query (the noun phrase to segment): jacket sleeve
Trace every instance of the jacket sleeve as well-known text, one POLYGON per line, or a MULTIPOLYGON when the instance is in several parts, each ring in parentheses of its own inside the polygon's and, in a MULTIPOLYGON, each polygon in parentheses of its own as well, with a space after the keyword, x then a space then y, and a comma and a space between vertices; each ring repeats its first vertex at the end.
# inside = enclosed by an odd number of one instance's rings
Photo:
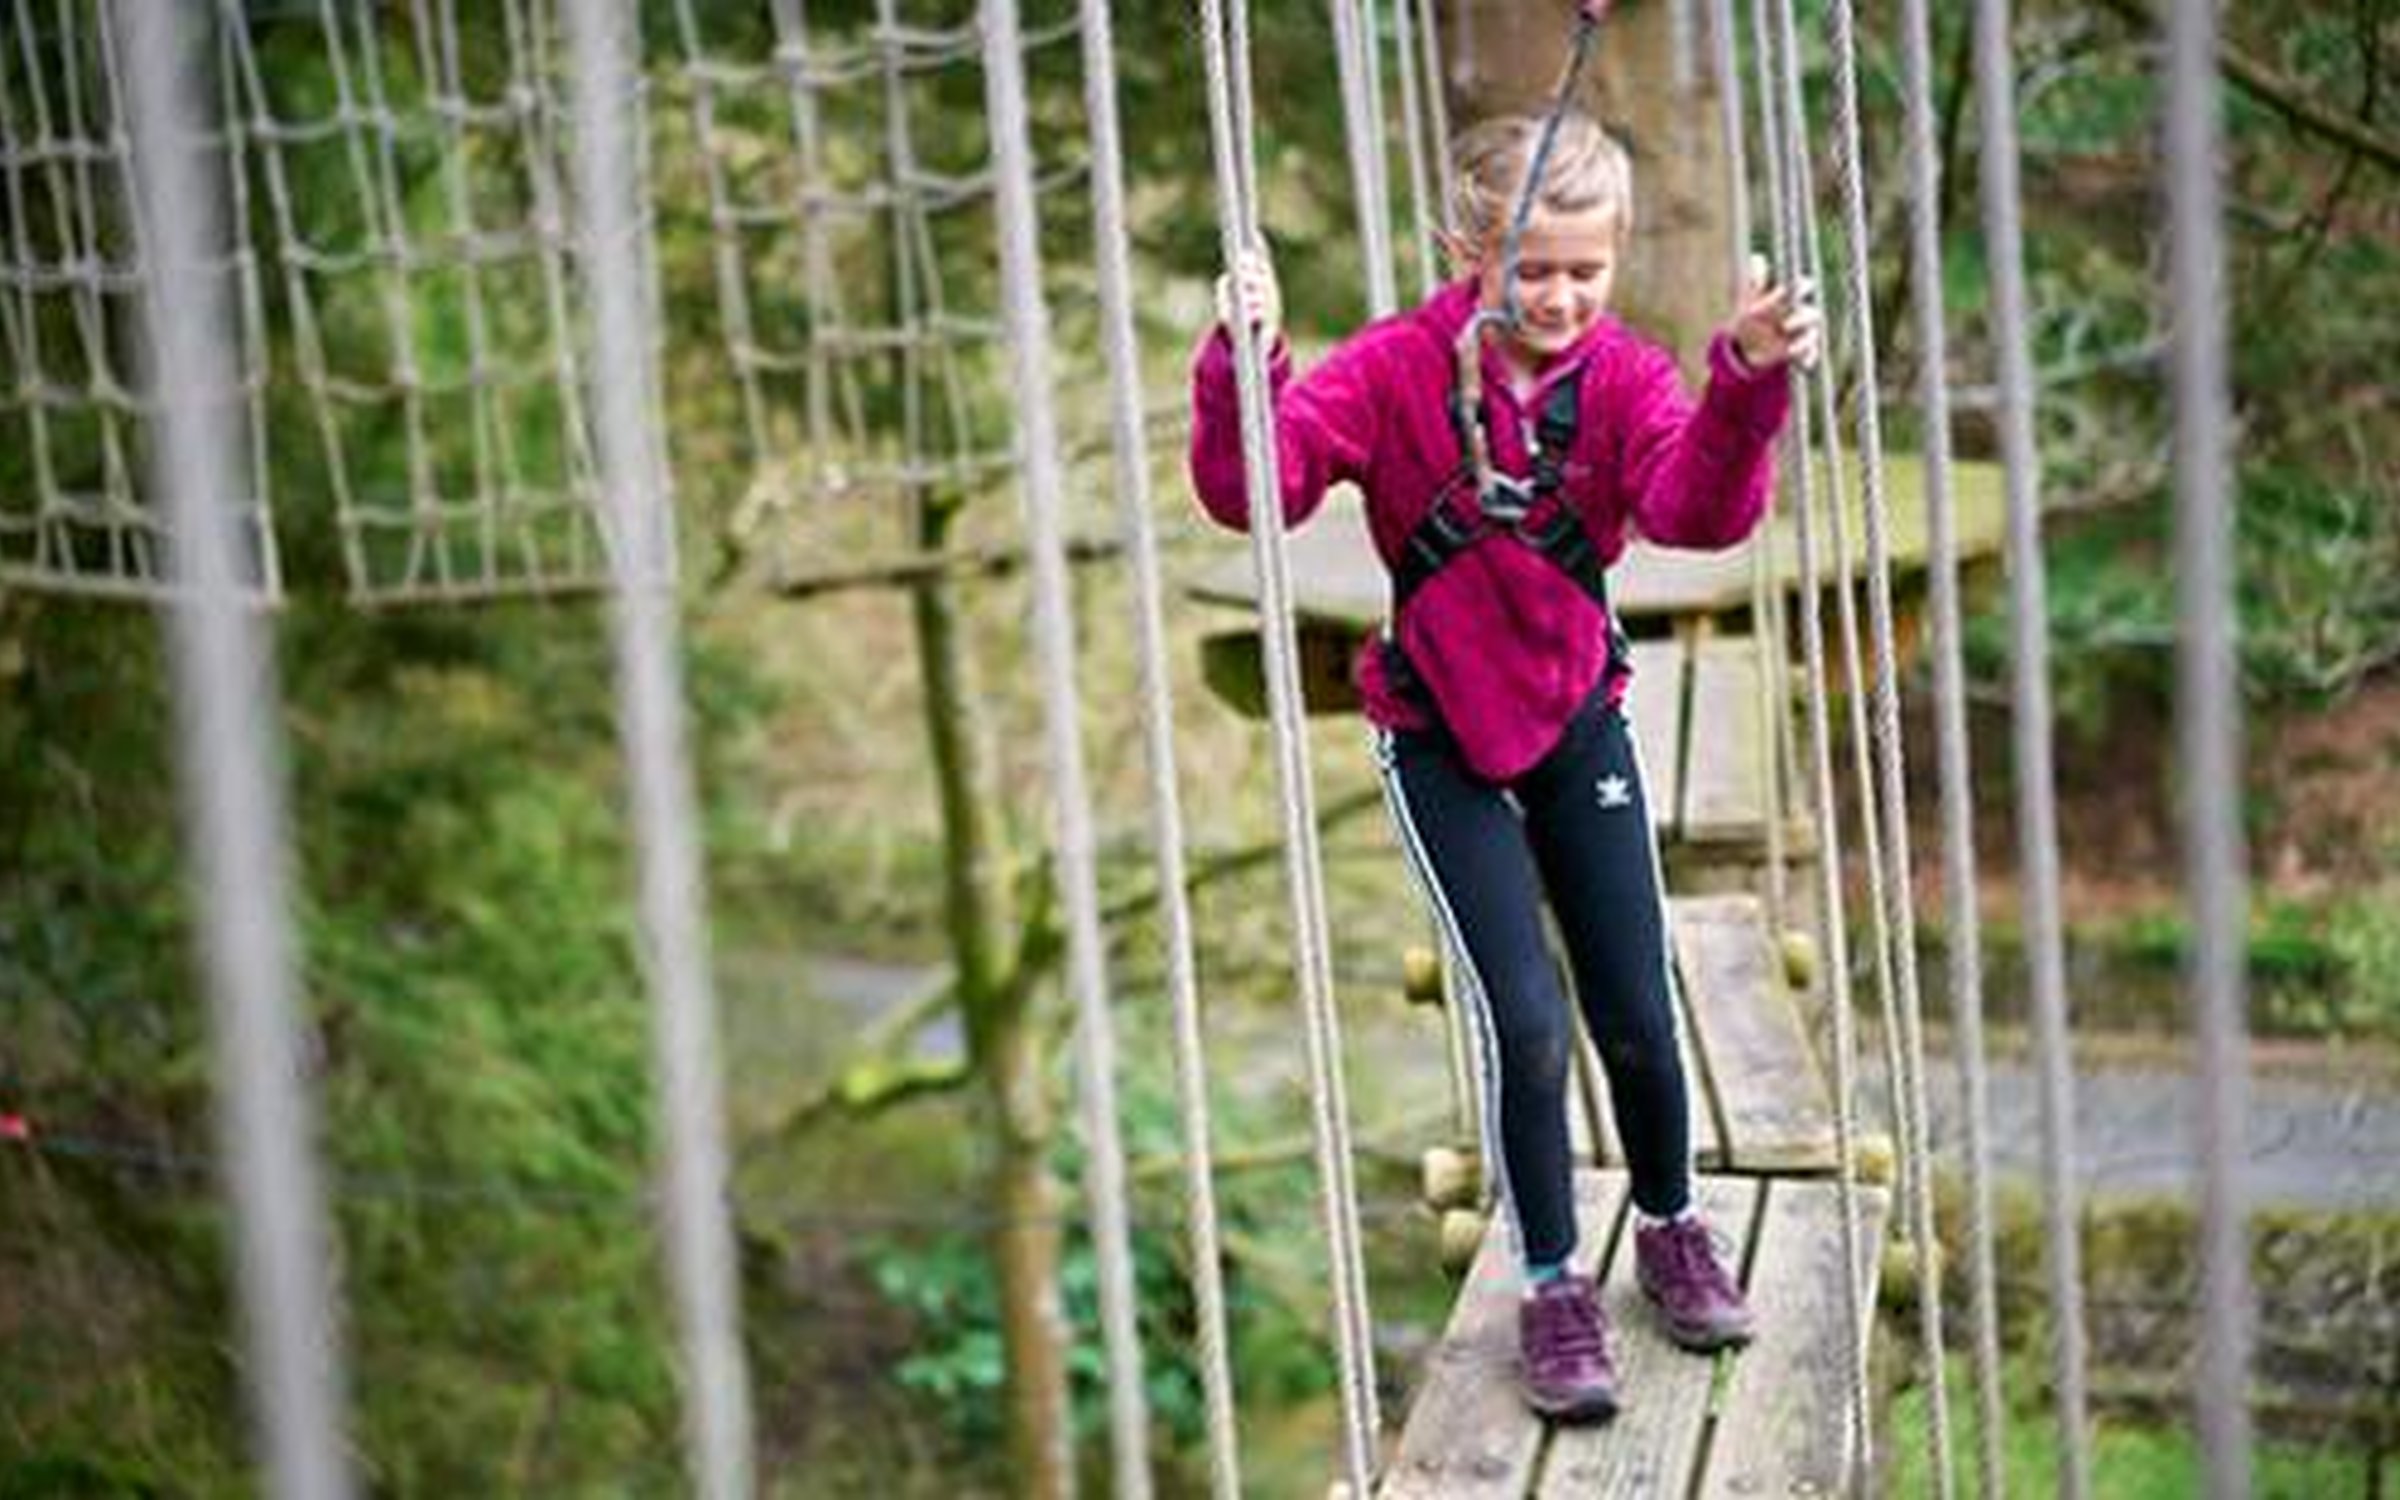
POLYGON ((1673 363, 1664 352, 1645 344, 1635 353, 1630 391, 1625 398, 1629 416, 1620 455, 1623 495, 1635 528, 1650 541, 1669 546, 1711 550, 1733 547, 1746 537, 1764 514, 1772 487, 1772 444, 1789 409, 1789 367, 1755 372, 1742 362, 1729 337, 1720 332, 1708 347, 1709 384, 1696 406, 1685 392, 1673 363))
MULTIPOLYGON (((1295 380, 1289 348, 1279 340, 1269 358, 1278 464, 1286 525, 1298 525, 1312 515, 1333 483, 1362 478, 1373 449, 1377 425, 1376 383, 1371 377, 1373 351, 1369 339, 1356 338, 1339 347, 1305 375, 1295 380)), ((1250 517, 1234 356, 1230 337, 1220 326, 1205 338, 1194 361, 1190 472, 1200 502, 1216 522, 1246 532, 1250 517)))

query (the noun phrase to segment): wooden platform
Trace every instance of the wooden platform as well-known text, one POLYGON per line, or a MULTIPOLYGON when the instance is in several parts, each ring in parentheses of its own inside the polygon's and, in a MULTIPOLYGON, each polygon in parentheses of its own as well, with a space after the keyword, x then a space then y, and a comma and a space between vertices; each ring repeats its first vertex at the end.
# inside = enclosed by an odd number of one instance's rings
MULTIPOLYGON (((1733 1247, 1761 1330, 1746 1351, 1714 1360, 1682 1352, 1664 1341, 1633 1283, 1625 1181, 1620 1173, 1592 1172, 1577 1180, 1583 1264, 1602 1278, 1624 1406, 1614 1421, 1597 1427, 1552 1427, 1533 1415, 1516 1393, 1516 1312, 1520 1283, 1510 1236, 1496 1228, 1486 1239, 1462 1286, 1444 1338, 1431 1357, 1379 1492, 1389 1500, 1517 1500, 1521 1497, 1835 1495, 1846 1491, 1853 1459, 1845 1414, 1848 1397, 1840 1188, 1827 1181, 1705 1177, 1699 1183, 1702 1209, 1733 1247)), ((1882 1188, 1857 1188, 1863 1245, 1879 1246, 1889 1200, 1882 1188)), ((1872 1308, 1877 1255, 1868 1253, 1865 1293, 1872 1308)))
MULTIPOLYGON (((1372 548, 1355 495, 1338 490, 1314 517, 1287 537, 1296 612, 1304 627, 1317 624, 1345 627, 1353 637, 1382 618, 1389 602, 1386 575, 1372 548)), ((1746 610, 1752 593, 1749 551, 1701 552, 1666 549, 1636 542, 1609 572, 1612 605, 1628 621, 1720 615, 1746 610)), ((1997 465, 1960 461, 1951 466, 1959 552, 1968 558, 1996 555, 2003 545, 2006 495, 1997 465)), ((1897 453, 1887 459, 1888 539, 1895 575, 1902 580, 1922 571, 1927 553, 1919 459, 1897 453)), ((1204 570, 1192 585, 1197 596, 1254 610, 1256 597, 1246 546, 1229 542, 1224 559, 1204 570)), ((1797 542, 1788 513, 1779 513, 1767 527, 1771 575, 1787 593, 1798 589, 1797 542)), ((1854 577, 1864 570, 1863 515, 1854 492, 1849 509, 1854 577)), ((1819 558, 1830 557, 1830 547, 1820 545, 1819 558)))
MULTIPOLYGON (((1670 866, 1687 858, 1740 863, 1764 858, 1767 796, 1765 756, 1769 753, 1759 655, 1753 638, 1693 627, 1667 639, 1641 640, 1632 645, 1633 684, 1627 698, 1657 833, 1670 866)), ((1315 712, 1355 712, 1356 696, 1348 683, 1356 635, 1328 630, 1301 639, 1304 689, 1315 712)), ((1265 713, 1254 634, 1235 630, 1204 642, 1204 671, 1217 696, 1257 717, 1265 713)), ((1813 826, 1787 811, 1786 848, 1799 858, 1813 848, 1813 826)))

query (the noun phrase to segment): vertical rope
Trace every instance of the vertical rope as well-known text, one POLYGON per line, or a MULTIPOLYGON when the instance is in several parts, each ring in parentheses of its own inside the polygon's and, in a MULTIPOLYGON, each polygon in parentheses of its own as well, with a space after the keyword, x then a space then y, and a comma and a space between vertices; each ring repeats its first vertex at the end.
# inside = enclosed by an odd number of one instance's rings
MULTIPOLYGON (((1277 458, 1263 348, 1245 319, 1232 325, 1251 521, 1252 557, 1260 594, 1261 631, 1282 806, 1296 978, 1304 1014, 1319 1178, 1331 1265, 1343 1414, 1344 1464, 1353 1495, 1368 1495, 1379 1426, 1342 1069, 1338 1012, 1334 1008, 1313 791, 1298 675, 1277 458)), ((1251 122, 1246 0, 1200 0, 1222 258, 1228 270, 1258 242, 1251 122)))
POLYGON ((1202 1388, 1212 1494, 1216 1500, 1235 1500, 1240 1492, 1236 1414, 1230 1362, 1207 1079, 1176 761, 1161 572, 1157 553, 1125 208, 1110 0, 1080 0, 1095 228, 1095 261, 1109 389, 1115 471, 1133 599, 1141 700, 1179 1109, 1183 1134, 1197 1359, 1202 1388))
POLYGON ((734 199, 718 143, 716 73, 701 65, 706 54, 690 0, 674 0, 672 20, 685 60, 692 128, 708 205, 713 269, 753 464, 763 462, 770 450, 748 281, 740 255, 734 199))
MULTIPOLYGON (((1788 853, 1786 847, 1786 792, 1779 723, 1788 717, 1790 699, 1785 678, 1787 645, 1781 628, 1773 526, 1764 524, 1750 540, 1752 633, 1758 672, 1760 730, 1770 737, 1760 764, 1762 802, 1766 815, 1766 904, 1774 931, 1782 934, 1788 922, 1788 853)), ((1729 283, 1738 299, 1747 289, 1752 239, 1749 197, 1750 177, 1731 0, 1709 0, 1710 82, 1716 93, 1726 164, 1729 283)))
POLYGON ((1040 651, 1061 902, 1067 916, 1068 960, 1077 1017, 1077 1057, 1084 1114, 1085 1165, 1107 1368, 1115 1496, 1143 1500, 1151 1493, 1146 1404, 1115 1074, 1116 1056, 1098 901, 1090 797, 1081 741, 1081 707, 1074 672, 1077 653, 1063 538, 1064 482, 1052 390, 1050 323, 1042 288, 1037 213, 1017 0, 982 0, 983 53, 1003 300, 1020 426, 1021 484, 1033 581, 1035 631, 1040 651))
POLYGON ((1924 1065, 1922 1006, 1917 957, 1904 744, 1900 716, 1879 381, 1877 371, 1857 68, 1858 45, 1852 0, 1835 0, 1829 11, 1836 87, 1834 102, 1836 175, 1846 221, 1848 300, 1858 377, 1857 416, 1874 664, 1873 696, 1879 793, 1887 841, 1883 897, 1888 915, 1901 1036, 1898 1087, 1906 1102, 1901 1114, 1904 1153, 1915 1165, 1903 1185, 1917 1258, 1920 1337, 1926 1362, 1929 1442, 1937 1493, 1946 1499, 1953 1491, 1939 1244, 1934 1218, 1924 1065))
POLYGON ((2041 470, 2034 430, 2034 389, 2022 252, 2018 142, 2007 0, 1978 0, 1975 13, 1974 56, 1981 144, 1981 198, 1998 365, 1999 437, 2007 495, 2007 556, 2011 604, 2012 754, 2020 861, 2021 901, 2040 1077, 2042 1165, 2055 1401, 2060 1427, 2059 1493, 2071 1500, 2090 1493, 2089 1426, 2080 1258, 2080 1192, 2075 1166, 2069 1020, 2064 964, 2053 759, 2045 564, 2041 546, 2041 470))
POLYGON ((1930 15, 1927 0, 1903 0, 1901 16, 1911 269, 1918 350, 1938 759, 1940 773, 1944 884, 1948 897, 1948 975, 1964 1098, 1964 1148, 1967 1183, 1966 1223, 1981 1494, 2000 1496, 2006 1487, 2001 1448, 2004 1419, 1992 1230, 1980 921, 1974 847, 1954 506, 1950 474, 1951 446, 1947 347, 1930 15))
MULTIPOLYGON (((1868 1345, 1872 1309, 1865 1292, 1866 1251, 1856 1188, 1856 1041, 1840 825, 1836 803, 1820 572, 1816 549, 1814 469, 1810 461, 1812 415, 1806 400, 1793 403, 1793 425, 1783 438, 1782 471, 1790 476, 1799 571, 1805 693, 1812 764, 1813 814, 1818 844, 1818 924, 1829 980, 1829 1008, 1834 1036, 1833 1060, 1836 1140, 1842 1225, 1847 1445, 1855 1467, 1862 1473, 1873 1465, 1868 1345)), ((1797 94, 1780 86, 1791 75, 1781 59, 1795 38, 1784 6, 1780 26, 1770 26, 1769 0, 1753 0, 1752 19, 1761 88, 1762 139, 1779 262, 1789 268, 1799 261, 1804 198, 1800 190, 1796 140, 1802 133, 1797 94)))
POLYGON ((216 259, 227 232, 204 144, 194 54, 206 52, 206 11, 133 2, 112 6, 107 18, 123 39, 135 222, 147 245, 141 315, 159 420, 150 479, 172 514, 174 593, 164 618, 173 674, 178 766, 198 958, 210 1004, 217 1151, 235 1204, 234 1255, 251 1402, 272 1494, 290 1500, 342 1499, 356 1492, 342 1426, 348 1395, 316 1149, 319 1128, 305 1077, 274 662, 257 617, 243 597, 238 497, 247 491, 234 415, 233 319, 216 259))
POLYGON ((1439 211, 1428 166, 1424 90, 1440 88, 1438 77, 1423 78, 1422 57, 1414 38, 1416 0, 1395 0, 1393 11, 1395 51, 1400 88, 1404 160, 1409 180, 1412 236, 1418 263, 1420 295, 1429 297, 1442 280, 1434 233, 1439 211))
POLYGON ((666 1251, 684 1360, 687 1464, 693 1488, 711 1500, 737 1500, 752 1493, 752 1431, 729 1208, 713 993, 706 962, 705 895, 685 730, 671 542, 673 519, 650 408, 652 340, 635 167, 635 36, 630 12, 608 0, 571 0, 565 18, 573 63, 574 173, 592 328, 599 447, 608 526, 620 741, 626 759, 636 838, 644 962, 652 995, 652 1046, 658 1077, 666 1251))
POLYGON ((1374 102, 1373 65, 1363 0, 1330 0, 1344 115, 1345 132, 1361 251, 1366 269, 1369 317, 1382 319, 1397 308, 1387 184, 1381 141, 1382 122, 1374 102))
POLYGON ((1453 170, 1450 157, 1450 130, 1447 94, 1447 77, 1442 64, 1443 53, 1437 0, 1417 0, 1417 31, 1425 89, 1424 95, 1432 153, 1431 165, 1435 188, 1433 211, 1438 225, 1448 228, 1447 189, 1453 170))
POLYGON ((2176 543, 2179 627, 2178 746, 2190 937, 2189 969, 2201 1097, 2198 1124, 2203 1166, 2199 1254, 2204 1310, 2197 1402, 2209 1495, 2225 1500, 2250 1493, 2251 1466, 2248 1390, 2254 1316, 2248 1266, 2247 1207, 2239 1170, 2249 1109, 2244 958, 2247 906, 2241 789, 2244 779, 2231 495, 2232 433, 2226 367, 2226 295, 2222 238, 2222 140, 2216 79, 2217 5, 2208 0, 2171 6, 2165 25, 2168 73, 2166 145, 2169 216, 2169 298, 2174 354, 2176 543))
MULTIPOLYGON (((1842 436, 1834 340, 1829 327, 1826 353, 1810 385, 1818 407, 1823 456, 1832 501, 1821 514, 1829 536, 1844 691, 1843 706, 1867 885, 1871 954, 1869 973, 1877 1001, 1879 1038, 1897 1136, 1899 1197, 1907 1202, 1918 1160, 1904 1145, 1912 1136, 1908 1118, 1913 1096, 1905 1084, 1892 926, 1886 873, 1889 868, 1873 766, 1874 742, 1856 597, 1858 578, 1850 536, 1849 499, 1852 492, 1842 436)), ((1800 271, 1821 289, 1827 286, 1802 88, 1800 42, 1790 0, 1783 0, 1778 12, 1783 31, 1783 91, 1791 125, 1787 147, 1800 271)), ((1898 1216, 1903 1233, 1911 1233, 1913 1223, 1905 1213, 1898 1216)))

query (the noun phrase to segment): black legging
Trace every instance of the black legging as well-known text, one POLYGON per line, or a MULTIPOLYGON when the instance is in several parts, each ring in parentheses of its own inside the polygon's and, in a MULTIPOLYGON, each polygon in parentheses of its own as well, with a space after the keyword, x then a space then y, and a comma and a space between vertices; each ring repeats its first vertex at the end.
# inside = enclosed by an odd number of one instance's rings
POLYGON ((1539 913, 1545 895, 1556 917, 1587 1023, 1607 1076, 1636 1206, 1661 1218, 1681 1212, 1690 1196, 1687 1088, 1679 1054, 1654 838, 1630 730, 1621 712, 1595 693, 1542 762, 1505 787, 1468 772, 1446 734, 1437 729, 1378 734, 1384 785, 1401 841, 1463 971, 1458 987, 1471 1019, 1486 1099, 1485 1150, 1499 1137, 1500 1194, 1514 1209, 1526 1261, 1544 1265, 1565 1259, 1576 1246, 1566 1099, 1573 1038, 1568 1013, 1539 913))

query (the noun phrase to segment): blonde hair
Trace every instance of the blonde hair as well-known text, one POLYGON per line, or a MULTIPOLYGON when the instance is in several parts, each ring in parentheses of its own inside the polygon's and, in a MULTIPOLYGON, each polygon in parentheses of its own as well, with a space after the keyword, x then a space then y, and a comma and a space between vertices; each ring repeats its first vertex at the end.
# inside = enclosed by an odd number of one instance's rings
MULTIPOLYGON (((1450 230, 1460 248, 1472 253, 1490 245, 1507 229, 1544 125, 1536 116, 1503 116, 1480 123, 1459 137, 1453 147, 1454 173, 1449 195, 1450 230)), ((1633 221, 1632 169, 1625 149, 1591 116, 1571 108, 1563 115, 1543 175, 1535 207, 1547 213, 1575 213, 1603 207, 1614 211, 1620 237, 1629 232, 1633 221)))

